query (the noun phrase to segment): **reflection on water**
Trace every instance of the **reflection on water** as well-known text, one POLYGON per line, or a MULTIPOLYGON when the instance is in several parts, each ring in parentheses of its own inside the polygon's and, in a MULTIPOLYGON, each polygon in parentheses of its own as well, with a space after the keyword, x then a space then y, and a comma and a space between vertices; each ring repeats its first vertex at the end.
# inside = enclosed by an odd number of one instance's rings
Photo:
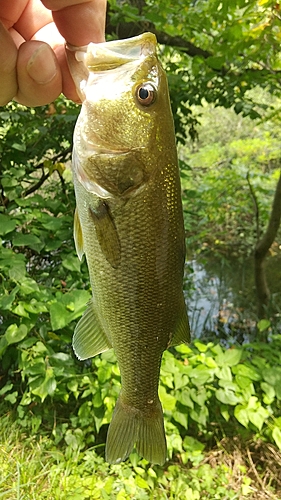
MULTIPOLYGON (((223 257, 214 259, 191 260, 187 262, 185 272, 185 295, 189 313, 190 323, 193 338, 213 339, 217 337, 225 340, 250 341, 255 332, 257 318, 256 313, 256 301, 253 266, 253 258, 242 259, 227 259, 223 257)), ((281 329, 281 255, 267 258, 266 270, 269 287, 272 295, 269 313, 272 324, 281 329)))

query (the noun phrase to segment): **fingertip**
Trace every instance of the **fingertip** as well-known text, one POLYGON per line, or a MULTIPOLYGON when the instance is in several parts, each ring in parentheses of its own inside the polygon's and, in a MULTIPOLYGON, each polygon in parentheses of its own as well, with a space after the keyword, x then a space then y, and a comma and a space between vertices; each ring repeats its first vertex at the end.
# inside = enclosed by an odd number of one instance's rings
POLYGON ((16 65, 17 59, 17 49, 15 44, 12 38, 9 33, 0 21, 0 62, 1 74, 0 97, 0 106, 4 106, 13 98, 17 91, 16 65))
POLYGON ((56 99, 62 90, 62 77, 58 62, 54 53, 50 46, 46 43, 32 40, 22 44, 19 49, 17 66, 18 86, 18 92, 15 98, 19 103, 29 106, 37 106, 46 104, 56 99))
POLYGON ((62 91, 65 96, 69 99, 73 101, 78 104, 81 104, 81 101, 77 93, 76 89, 75 84, 70 73, 69 67, 67 61, 66 54, 64 46, 60 46, 55 49, 55 53, 57 57, 61 71, 62 77, 62 91))

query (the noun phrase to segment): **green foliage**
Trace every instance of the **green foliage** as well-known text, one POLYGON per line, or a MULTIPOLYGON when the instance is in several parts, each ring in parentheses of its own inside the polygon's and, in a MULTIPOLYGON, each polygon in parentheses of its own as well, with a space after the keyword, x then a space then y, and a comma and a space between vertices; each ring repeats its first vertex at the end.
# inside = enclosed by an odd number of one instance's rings
MULTIPOLYGON (((170 459, 177 455, 183 464, 201 462, 203 447, 191 437, 201 435, 205 444, 213 439, 214 432, 219 439, 222 435, 231 435, 239 422, 241 427, 239 432, 243 434, 243 427, 248 436, 252 433, 274 442, 280 448, 281 416, 281 380, 280 337, 276 336, 269 345, 259 344, 250 344, 244 347, 234 347, 225 350, 217 344, 210 343, 206 345, 196 341, 192 347, 182 346, 176 347, 176 355, 169 352, 164 353, 161 371, 161 383, 159 392, 164 411, 167 430, 168 448, 170 459)), ((92 360, 91 366, 77 366, 71 354, 59 350, 61 342, 57 339, 58 349, 55 349, 55 343, 39 341, 32 337, 26 339, 26 331, 23 337, 12 337, 13 346, 16 342, 21 375, 20 388, 16 376, 10 376, 0 393, 4 400, 17 405, 18 418, 23 427, 40 426, 42 416, 47 426, 54 425, 57 404, 64 403, 72 406, 72 411, 61 425, 53 427, 52 433, 56 444, 62 440, 74 449, 84 448, 99 441, 104 435, 102 426, 109 423, 114 405, 120 389, 120 377, 113 352, 105 353, 92 360), (41 405, 47 397, 48 401, 47 407, 41 405)), ((61 407, 62 416, 67 411, 61 407)))
POLYGON ((162 57, 169 76, 173 110, 175 117, 178 138, 184 143, 189 130, 190 136, 195 136, 196 121, 191 113, 191 105, 201 105, 203 99, 209 103, 227 108, 234 106, 235 112, 251 118, 261 117, 265 109, 272 109, 269 103, 264 103, 249 94, 249 90, 258 86, 265 88, 273 95, 280 96, 280 14, 279 3, 274 0, 237 0, 233 1, 207 0, 202 1, 182 0, 171 3, 164 0, 148 0, 141 2, 110 0, 109 20, 110 34, 114 36, 130 36, 149 29, 155 32, 163 47, 162 57), (183 125, 188 123, 188 128, 183 125))
MULTIPOLYGON (((41 437, 36 440, 23 434, 7 415, 1 418, 0 443, 0 496, 6 500, 20 499, 25 500, 42 500, 46 499, 59 500, 75 499, 79 500, 110 499, 128 500, 134 498, 146 500, 150 499, 185 498, 197 500, 201 498, 212 499, 236 498, 240 491, 244 494, 243 487, 232 484, 231 478, 234 472, 229 467, 223 464, 216 468, 203 463, 191 469, 181 465, 167 465, 166 470, 160 467, 150 465, 144 461, 138 462, 133 454, 127 464, 109 466, 97 454, 94 449, 88 449, 83 452, 69 440, 66 448, 56 449, 47 437, 41 437)), ((191 448, 190 457, 194 456, 192 450, 201 445, 194 439, 191 448)), ((245 475, 244 483, 251 483, 250 478, 245 475)))
MULTIPOLYGON (((33 392, 30 387, 30 400, 27 406, 22 400, 17 408, 17 427, 11 425, 11 419, 1 418, 1 429, 9 436, 10 444, 2 437, 0 447, 0 488, 4 484, 4 498, 13 499, 18 491, 22 496, 16 498, 33 498, 76 499, 128 499, 133 497, 147 499, 168 498, 215 499, 246 497, 252 491, 250 478, 246 476, 237 490, 232 481, 233 469, 223 463, 215 468, 206 463, 206 450, 225 435, 231 439, 240 434, 245 441, 253 436, 257 439, 270 440, 281 450, 280 334, 268 344, 252 344, 242 347, 235 346, 225 349, 211 342, 206 345, 198 341, 191 346, 178 346, 174 353, 165 352, 161 372, 160 396, 163 403, 170 461, 164 467, 154 466, 132 453, 127 463, 109 466, 100 455, 104 448, 103 424, 108 423, 119 389, 119 375, 112 352, 106 353, 92 360, 92 365, 84 368, 84 374, 69 375, 71 359, 61 355, 53 355, 52 362, 54 377, 58 382, 54 393, 45 397, 44 391, 33 392), (19 423, 26 431, 27 435, 37 433, 38 443, 32 439, 21 438, 24 448, 20 453, 14 450, 19 423), (61 374, 68 378, 62 394, 61 374), (52 422, 52 440, 48 428, 52 422), (60 401, 69 401, 61 406, 60 401)), ((13 392, 12 380, 0 391, 5 404, 16 403, 9 398, 13 392)))
MULTIPOLYGON (((232 469, 223 465, 214 469, 204 462, 206 451, 224 436, 241 436, 269 441, 281 450, 281 382, 280 335, 272 336, 268 344, 255 343, 227 348, 211 342, 206 345, 198 341, 189 347, 181 346, 164 354, 159 391, 165 414, 169 459, 165 468, 154 467, 132 454, 128 464, 109 466, 102 459, 106 432, 120 388, 120 377, 114 354, 110 351, 83 364, 74 358, 71 345, 73 330, 91 295, 85 262, 80 263, 76 257, 72 235, 74 197, 69 164, 73 128, 78 109, 61 98, 55 104, 34 110, 11 104, 0 111, 0 397, 26 435, 46 434, 47 438, 23 455, 0 449, 0 485, 8 485, 0 496, 7 499, 22 498, 86 499, 91 498, 180 498, 234 498, 250 493, 248 477, 241 491, 234 491, 229 485, 232 469), (42 459, 39 451, 41 444, 46 452, 42 459), (30 455, 35 459, 28 465, 30 455)), ((162 59, 169 74, 172 102, 178 139, 185 143, 188 134, 196 139, 196 125, 202 118, 193 114, 194 106, 202 103, 202 99, 217 106, 234 107, 235 113, 253 118, 263 115, 265 109, 276 113, 271 102, 265 102, 248 91, 258 84, 278 95, 280 86, 278 80, 280 31, 276 1, 249 1, 221 2, 207 1, 172 4, 147 1, 140 16, 139 9, 126 2, 110 2, 116 22, 153 22, 156 28, 174 37, 180 33, 184 44, 178 48, 162 47, 162 59), (188 54, 186 41, 202 50, 196 55, 188 54)), ((247 249, 255 239, 254 218, 246 174, 259 197, 261 227, 265 225, 279 160, 279 135, 269 127, 256 137, 245 132, 224 144, 211 126, 212 137, 198 152, 194 145, 182 154, 185 217, 190 236, 202 241, 214 235, 213 243, 247 238, 247 249)), ((260 333, 268 328, 268 324, 259 322, 260 333)))
MULTIPOLYGON (((67 163, 69 156, 71 137, 76 112, 59 101, 54 109, 25 110, 11 105, 8 116, 2 114, 1 128, 2 140, 1 166, 0 257, 0 373, 1 379, 0 398, 7 405, 15 409, 17 422, 29 435, 44 430, 51 439, 52 446, 65 448, 65 461, 77 454, 77 470, 64 478, 66 491, 81 495, 86 464, 94 457, 94 467, 99 469, 103 479, 89 474, 87 486, 91 495, 93 490, 102 492, 104 498, 119 494, 150 498, 155 488, 167 490, 171 498, 175 498, 182 489, 189 497, 224 498, 227 470, 220 469, 218 478, 208 465, 202 463, 206 450, 225 435, 255 436, 273 442, 279 448, 281 444, 280 385, 280 337, 273 338, 268 345, 256 344, 225 349, 213 343, 205 345, 199 342, 190 347, 182 346, 164 354, 161 372, 160 397, 163 404, 170 462, 166 470, 153 468, 133 455, 129 466, 115 466, 109 469, 100 456, 103 452, 106 432, 120 388, 120 377, 114 354, 110 351, 84 363, 78 362, 73 355, 71 341, 75 323, 82 313, 91 294, 85 262, 79 264, 73 244, 72 227, 74 207, 74 194, 67 163), (20 136, 25 135, 26 151, 13 146, 20 136), (43 121, 46 133, 51 140, 42 141, 38 131, 43 121), (119 478, 115 487, 111 481, 111 474, 119 478), (191 466, 200 468, 190 470, 187 482, 187 470, 191 466), (183 470, 174 465, 175 461, 182 464, 183 470), (80 463, 79 453, 84 456, 80 463), (65 119, 64 127, 59 125, 65 119)), ((246 155, 243 161, 248 162, 254 148, 249 143, 245 154, 240 145, 233 144, 232 149, 239 160, 246 155)), ((62 485, 56 482, 56 496, 62 485)), ((218 154, 215 150, 214 158, 217 162, 218 154)), ((268 152, 273 144, 269 141, 268 152)))
POLYGON ((216 248, 218 252, 230 252, 235 255, 251 253, 258 239, 265 229, 268 222, 273 197, 280 170, 280 136, 278 128, 274 129, 274 133, 269 132, 274 128, 274 122, 258 123, 253 124, 236 116, 232 110, 215 109, 211 106, 205 105, 200 111, 199 143, 180 148, 180 152, 185 220, 188 236, 188 244, 192 245, 194 239, 197 251, 216 248), (226 122, 226 130, 221 128, 226 122))

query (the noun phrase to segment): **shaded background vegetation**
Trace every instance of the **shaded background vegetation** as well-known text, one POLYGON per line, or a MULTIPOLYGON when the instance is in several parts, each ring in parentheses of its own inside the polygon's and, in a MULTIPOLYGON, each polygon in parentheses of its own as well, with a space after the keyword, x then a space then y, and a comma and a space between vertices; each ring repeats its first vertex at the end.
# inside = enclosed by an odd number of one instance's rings
MULTIPOLYGON (((0 491, 3 498, 146 498, 220 498, 280 498, 281 439, 280 278, 280 230, 275 232, 267 257, 267 265, 275 271, 267 274, 267 288, 273 292, 257 309, 254 282, 242 292, 242 301, 253 304, 252 308, 227 305, 238 320, 230 322, 222 307, 225 297, 219 302, 218 322, 206 331, 194 323, 192 345, 165 353, 161 371, 160 397, 163 404, 168 443, 169 462, 163 467, 152 466, 132 453, 128 464, 108 467, 103 459, 106 432, 120 387, 120 377, 113 352, 108 352, 83 364, 74 358, 71 345, 73 330, 91 295, 86 264, 76 258, 72 234, 73 216, 75 204, 70 168, 72 135, 79 108, 62 97, 49 106, 28 109, 14 103, 0 109, 0 376, 1 426, 0 491), (251 344, 242 327, 250 324, 251 344), (28 466, 26 456, 34 457, 28 466)), ((213 259, 229 269, 229 255, 235 270, 245 257, 253 264, 256 246, 267 230, 274 196, 280 175, 280 8, 278 2, 241 0, 222 2, 216 0, 175 2, 172 7, 167 1, 108 2, 107 38, 132 36, 146 30, 156 32, 160 44, 159 53, 168 75, 178 143, 188 252, 185 285, 187 303, 193 317, 198 299, 197 267, 202 265, 209 282, 214 275, 213 259)))

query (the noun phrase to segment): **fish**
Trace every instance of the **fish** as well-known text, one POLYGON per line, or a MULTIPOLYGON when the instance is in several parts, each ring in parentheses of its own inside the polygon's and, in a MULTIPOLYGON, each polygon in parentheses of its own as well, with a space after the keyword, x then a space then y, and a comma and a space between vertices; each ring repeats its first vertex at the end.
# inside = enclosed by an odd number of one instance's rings
POLYGON ((127 459, 134 448, 141 457, 154 464, 163 465, 168 458, 162 406, 159 399, 158 390, 161 359, 166 348, 191 341, 187 311, 183 291, 183 278, 185 255, 185 239, 180 180, 173 119, 166 76, 157 56, 157 41, 155 35, 147 32, 136 37, 88 45, 84 47, 67 47, 69 66, 82 102, 73 137, 72 169, 76 200, 76 210, 74 218, 74 237, 78 258, 86 257, 93 297, 75 329, 73 337, 73 349, 79 360, 85 360, 113 348, 121 374, 121 389, 108 430, 104 458, 110 463, 119 463, 127 459))

